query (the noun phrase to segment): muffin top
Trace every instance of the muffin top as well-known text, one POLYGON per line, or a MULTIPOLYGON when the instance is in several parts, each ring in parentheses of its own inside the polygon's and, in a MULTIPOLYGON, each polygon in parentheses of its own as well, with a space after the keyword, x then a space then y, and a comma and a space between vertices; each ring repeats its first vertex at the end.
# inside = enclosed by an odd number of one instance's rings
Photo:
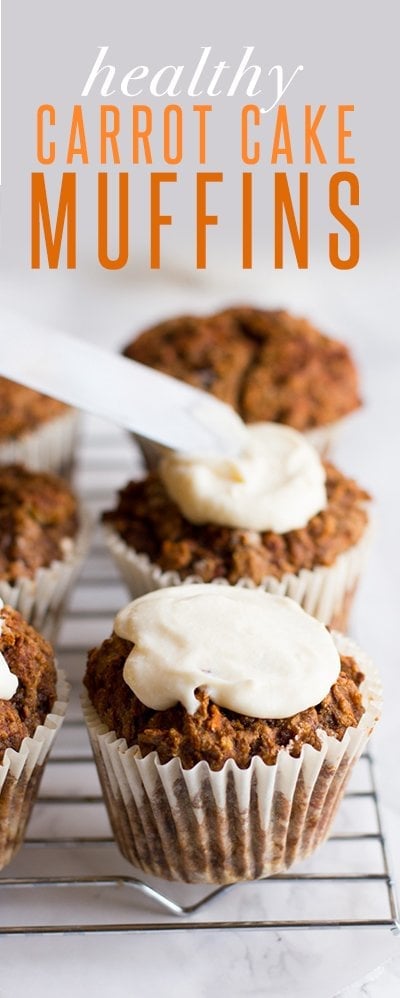
POLYGON ((368 518, 366 503, 369 497, 367 492, 329 463, 325 463, 327 505, 310 519, 305 527, 281 533, 233 528, 208 523, 199 525, 189 522, 169 495, 158 472, 152 472, 143 480, 130 482, 120 491, 116 509, 103 513, 103 521, 111 526, 131 548, 146 555, 164 571, 176 571, 182 580, 192 576, 206 582, 225 577, 232 585, 245 578, 259 585, 267 575, 280 579, 286 573, 297 573, 303 568, 312 569, 317 565, 332 565, 338 556, 360 540, 365 530, 368 518))
POLYGON ((170 498, 176 502, 181 512, 192 524, 214 523, 226 526, 263 531, 270 530, 280 533, 304 527, 313 516, 326 506, 325 470, 319 455, 306 436, 291 427, 271 422, 242 425, 237 452, 234 456, 196 455, 171 451, 163 456, 158 465, 158 471, 170 498))
POLYGON ((29 625, 24 621, 20 613, 8 606, 0 608, 0 655, 2 656, 0 674, 0 763, 8 747, 18 750, 24 737, 32 735, 39 724, 43 723, 47 714, 51 711, 56 699, 56 672, 53 652, 49 643, 29 625), (16 677, 13 683, 14 693, 10 696, 9 676, 7 672, 7 665, 12 677, 16 677), (7 697, 2 698, 5 692, 7 697))
POLYGON ((274 764, 281 748, 297 758, 305 744, 321 748, 321 730, 341 741, 346 729, 357 725, 364 711, 359 687, 364 677, 351 657, 340 656, 327 629, 288 598, 263 593, 195 585, 156 591, 130 604, 116 617, 114 635, 89 654, 85 682, 92 702, 101 720, 130 746, 137 745, 143 757, 156 750, 162 763, 178 756, 186 769, 205 759, 213 770, 220 770, 228 758, 235 760, 239 768, 246 768, 256 755, 268 765, 274 764), (240 711, 247 704, 247 713, 240 711))
POLYGON ((342 343, 323 334, 305 319, 293 317, 286 311, 240 307, 228 309, 211 316, 179 316, 155 325, 124 348, 125 356, 188 382, 201 389, 208 391, 233 406, 245 422, 272 421, 290 425, 301 431, 332 423, 359 407, 360 401, 356 368, 347 347, 342 343))
POLYGON ((0 578, 12 584, 22 577, 33 578, 39 567, 47 567, 55 560, 66 558, 78 528, 78 504, 76 498, 63 479, 49 473, 30 471, 19 465, 0 466, 0 578))
POLYGON ((0 376, 0 441, 5 442, 12 439, 17 439, 35 429, 42 424, 67 413, 70 409, 67 405, 19 384, 0 376))

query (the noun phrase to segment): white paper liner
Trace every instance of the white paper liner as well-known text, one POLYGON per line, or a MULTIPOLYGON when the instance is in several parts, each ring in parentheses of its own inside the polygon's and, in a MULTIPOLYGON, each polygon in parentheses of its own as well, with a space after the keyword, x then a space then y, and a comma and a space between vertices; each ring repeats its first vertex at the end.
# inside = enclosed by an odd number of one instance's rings
MULTIPOLYGON (((310 614, 326 624, 341 630, 346 630, 348 615, 354 593, 365 562, 370 542, 370 528, 367 528, 361 540, 340 555, 332 566, 319 566, 312 570, 303 569, 297 574, 285 573, 280 580, 268 575, 259 586, 247 578, 241 579, 235 584, 243 588, 260 589, 273 594, 288 596, 298 603, 310 614)), ((182 580, 177 572, 171 571, 164 572, 144 554, 140 554, 128 546, 122 538, 109 526, 104 528, 107 546, 131 594, 134 598, 157 589, 185 584, 204 583, 200 576, 189 576, 182 580)), ((212 581, 217 584, 226 585, 230 584, 225 578, 219 578, 212 581)))
POLYGON ((0 444, 0 465, 16 463, 24 465, 32 470, 47 471, 58 473, 61 471, 68 472, 72 462, 79 420, 79 412, 73 408, 65 413, 44 423, 32 431, 16 439, 0 444))
POLYGON ((71 542, 63 560, 54 561, 49 567, 40 568, 33 579, 23 577, 14 585, 0 579, 0 597, 4 603, 19 611, 26 621, 40 631, 48 638, 54 638, 58 613, 78 573, 89 546, 92 526, 90 514, 84 506, 79 506, 79 519, 80 523, 76 537, 71 542))
POLYGON ((205 761, 185 771, 177 758, 162 765, 155 751, 143 759, 137 746, 130 748, 101 722, 85 691, 82 699, 83 709, 112 827, 118 844, 125 858, 146 872, 169 879, 195 883, 228 883, 268 876, 285 870, 294 862, 304 858, 326 839, 353 765, 360 755, 380 714, 382 694, 379 676, 374 666, 352 641, 334 632, 334 639, 340 653, 353 656, 366 678, 361 687, 365 712, 356 728, 349 728, 341 741, 320 731, 321 750, 305 745, 299 758, 293 758, 285 748, 280 751, 275 765, 269 766, 255 757, 247 770, 241 770, 233 760, 228 760, 221 771, 213 772, 205 761))
POLYGON ((69 689, 64 673, 57 670, 57 699, 42 725, 37 727, 32 737, 25 738, 18 750, 7 748, 0 766, 0 869, 10 862, 22 842, 29 817, 38 790, 46 759, 56 735, 61 726, 68 703, 69 689))
POLYGON ((304 434, 309 442, 315 447, 322 459, 326 459, 331 453, 341 435, 344 425, 353 413, 350 413, 349 416, 339 419, 332 423, 320 426, 304 431, 304 434))

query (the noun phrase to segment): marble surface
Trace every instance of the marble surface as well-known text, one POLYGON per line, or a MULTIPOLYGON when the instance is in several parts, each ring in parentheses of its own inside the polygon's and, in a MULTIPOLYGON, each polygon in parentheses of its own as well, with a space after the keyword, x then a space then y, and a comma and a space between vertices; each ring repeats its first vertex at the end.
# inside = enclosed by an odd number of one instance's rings
MULTIPOLYGON (((8 273, 0 277, 0 303, 23 307, 39 318, 62 325, 77 334, 117 347, 134 329, 160 315, 192 309, 199 310, 240 299, 287 305, 316 319, 328 331, 341 335, 352 345, 360 363, 367 407, 351 421, 337 451, 337 462, 373 491, 376 501, 375 544, 353 616, 352 633, 381 667, 386 691, 384 716, 374 742, 385 823, 397 877, 400 882, 400 769, 397 749, 400 676, 397 649, 397 590, 399 579, 399 539, 396 527, 400 497, 400 478, 396 455, 400 345, 397 323, 396 279, 399 261, 380 257, 366 265, 347 282, 343 274, 277 274, 266 288, 262 274, 240 275, 232 282, 227 261, 212 283, 205 277, 194 278, 183 269, 164 278, 144 272, 140 282, 130 273, 113 280, 83 271, 75 275, 25 275, 21 289, 21 276, 8 273)), ((160 990, 168 996, 267 996, 274 998, 354 998, 359 995, 393 998, 400 993, 400 942, 387 930, 278 932, 251 931, 191 932, 101 936, 9 937, 0 939, 0 996, 15 998, 26 994, 27 972, 31 998, 53 993, 54 986, 60 996, 115 993, 116 979, 123 992, 145 998, 160 990)))

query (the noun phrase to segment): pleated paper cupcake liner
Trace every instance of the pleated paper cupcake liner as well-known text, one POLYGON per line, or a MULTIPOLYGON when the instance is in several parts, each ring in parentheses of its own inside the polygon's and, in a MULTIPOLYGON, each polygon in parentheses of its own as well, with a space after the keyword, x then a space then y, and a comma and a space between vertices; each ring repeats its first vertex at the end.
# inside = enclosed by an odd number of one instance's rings
POLYGON ((155 751, 143 759, 137 746, 129 747, 102 723, 85 692, 83 696, 83 710, 115 839, 125 858, 143 871, 167 879, 195 883, 229 883, 269 876, 288 869, 294 862, 304 859, 326 839, 353 766, 363 750, 381 711, 381 687, 378 674, 371 662, 350 640, 335 632, 334 639, 340 653, 353 656, 366 677, 361 687, 365 712, 356 728, 349 728, 341 741, 320 731, 321 750, 305 745, 297 759, 281 748, 275 765, 269 766, 256 756, 246 770, 241 770, 233 760, 228 760, 221 771, 214 772, 204 760, 186 771, 177 757, 162 765, 155 751))
MULTIPOLYGON (((332 566, 319 566, 311 570, 303 569, 297 574, 285 573, 280 580, 268 575, 259 585, 246 578, 241 579, 235 584, 245 588, 260 589, 273 594, 288 596, 298 603, 310 614, 329 626, 345 632, 352 602, 365 561, 370 542, 370 529, 367 528, 361 540, 340 555, 332 566)), ((200 583, 205 581, 199 576, 189 576, 183 580, 176 571, 163 571, 159 566, 151 562, 146 554, 138 553, 127 545, 113 529, 107 526, 105 530, 106 544, 133 598, 158 589, 185 584, 200 583)), ((212 581, 217 584, 226 585, 230 584, 225 578, 219 578, 212 581)))
POLYGON ((6 749, 3 760, 0 764, 0 870, 9 863, 16 853, 22 843, 29 818, 36 797, 47 758, 54 739, 61 726, 68 703, 69 687, 62 672, 58 672, 57 699, 51 711, 44 720, 43 724, 38 726, 33 736, 24 739, 18 751, 10 748, 6 749))
POLYGON ((46 422, 33 430, 14 440, 0 443, 0 465, 17 463, 25 466, 34 471, 46 471, 63 474, 68 477, 71 470, 80 415, 77 410, 71 409, 64 414, 46 422))
POLYGON ((85 507, 79 507, 80 525, 76 538, 67 540, 65 556, 63 560, 54 561, 50 566, 38 569, 34 578, 22 578, 16 583, 12 585, 6 581, 0 579, 0 597, 4 603, 18 610, 27 622, 43 633, 50 641, 54 639, 64 601, 79 571, 88 549, 90 541, 92 525, 91 517, 85 507))
POLYGON ((304 431, 304 434, 307 439, 315 448, 322 459, 325 460, 330 456, 337 442, 340 438, 348 420, 354 414, 350 413, 346 418, 346 416, 331 423, 315 427, 311 429, 304 431))

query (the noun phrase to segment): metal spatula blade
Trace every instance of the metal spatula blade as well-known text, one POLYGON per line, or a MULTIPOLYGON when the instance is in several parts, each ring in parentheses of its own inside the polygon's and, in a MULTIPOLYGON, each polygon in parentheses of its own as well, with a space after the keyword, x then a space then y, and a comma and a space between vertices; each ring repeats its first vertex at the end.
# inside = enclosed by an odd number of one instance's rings
POLYGON ((244 428, 240 419, 232 409, 217 399, 185 383, 121 356, 54 329, 43 326, 11 311, 1 310, 0 315, 0 374, 63 402, 109 419, 117 424, 165 447, 198 454, 221 454, 232 456, 239 451, 244 428))

